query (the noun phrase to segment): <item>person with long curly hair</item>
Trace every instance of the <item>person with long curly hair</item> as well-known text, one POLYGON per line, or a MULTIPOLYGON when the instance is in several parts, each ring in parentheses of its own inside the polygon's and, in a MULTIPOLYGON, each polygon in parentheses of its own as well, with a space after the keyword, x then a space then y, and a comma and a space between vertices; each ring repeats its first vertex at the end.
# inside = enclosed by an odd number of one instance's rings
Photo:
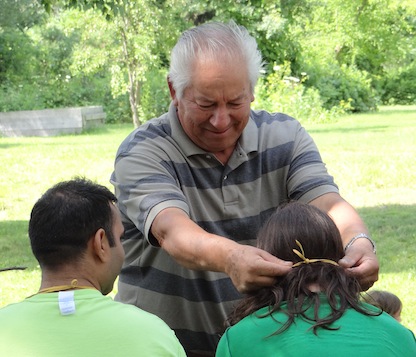
POLYGON ((361 289, 357 279, 337 263, 345 255, 339 231, 330 217, 314 206, 298 202, 291 202, 279 207, 271 216, 259 232, 257 239, 258 247, 284 260, 293 261, 293 267, 287 275, 276 277, 276 283, 271 287, 265 287, 246 295, 226 321, 228 326, 219 343, 216 353, 217 357, 230 356, 350 356, 354 353, 369 356, 416 356, 416 341, 412 332, 383 312, 371 305, 360 300, 361 289))

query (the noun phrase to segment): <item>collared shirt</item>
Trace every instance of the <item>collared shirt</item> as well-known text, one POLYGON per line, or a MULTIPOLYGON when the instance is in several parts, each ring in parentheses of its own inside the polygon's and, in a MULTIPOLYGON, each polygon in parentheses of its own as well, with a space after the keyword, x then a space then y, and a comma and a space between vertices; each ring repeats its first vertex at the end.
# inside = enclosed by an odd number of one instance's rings
POLYGON ((160 316, 174 330, 186 350, 214 352, 226 317, 240 296, 229 278, 223 273, 189 270, 177 264, 164 250, 157 248, 157 243, 149 233, 152 222, 159 212, 168 207, 177 207, 186 212, 192 220, 208 232, 223 236, 243 244, 255 245, 255 239, 258 230, 278 205, 289 200, 299 200, 308 202, 326 193, 338 191, 332 177, 328 175, 315 144, 297 120, 283 114, 270 114, 264 111, 251 111, 250 118, 227 164, 223 165, 214 155, 199 148, 187 137, 178 120, 175 107, 171 105, 168 113, 149 121, 130 134, 119 148, 111 181, 114 185, 126 231, 124 245, 126 252, 126 260, 119 279, 119 292, 116 299, 139 306, 160 316))

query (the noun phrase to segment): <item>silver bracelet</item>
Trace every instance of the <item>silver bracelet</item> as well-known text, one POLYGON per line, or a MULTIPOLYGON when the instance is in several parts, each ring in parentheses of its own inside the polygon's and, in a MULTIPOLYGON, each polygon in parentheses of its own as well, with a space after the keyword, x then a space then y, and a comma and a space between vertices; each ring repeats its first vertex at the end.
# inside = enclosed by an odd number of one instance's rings
POLYGON ((369 240, 373 247, 373 253, 376 254, 376 245, 374 241, 368 235, 364 233, 359 233, 359 234, 353 237, 348 243, 345 247, 344 250, 345 251, 358 239, 360 238, 364 238, 368 240, 369 240))

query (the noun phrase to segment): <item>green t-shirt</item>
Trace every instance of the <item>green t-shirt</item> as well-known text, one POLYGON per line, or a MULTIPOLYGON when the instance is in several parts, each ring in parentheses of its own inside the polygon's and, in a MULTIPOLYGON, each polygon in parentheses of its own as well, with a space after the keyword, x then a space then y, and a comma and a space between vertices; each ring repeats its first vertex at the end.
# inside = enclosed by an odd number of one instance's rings
POLYGON ((63 294, 51 293, 35 295, 21 302, 8 305, 0 310, 0 356, 18 357, 23 356, 57 356, 62 357, 101 356, 185 356, 185 352, 171 329, 159 318, 134 306, 113 301, 110 297, 103 296, 99 291, 90 289, 67 292, 63 294))
MULTIPOLYGON (((318 329, 317 336, 309 328, 313 325, 301 318, 296 318, 294 323, 284 332, 270 336, 288 319, 282 312, 273 313, 273 317, 259 318, 255 315, 265 314, 268 308, 263 308, 241 320, 240 322, 226 330, 219 343, 216 353, 217 357, 231 356, 236 357, 248 356, 299 357, 329 356, 334 357, 390 357, 394 356, 407 357, 416 357, 416 342, 413 333, 385 312, 378 316, 367 316, 350 308, 330 327, 339 327, 339 330, 332 330, 318 329)), ((319 312, 320 316, 327 315, 330 307, 324 301, 319 312)), ((368 309, 376 309, 367 304, 368 309)), ((286 308, 284 303, 281 308, 286 308)))

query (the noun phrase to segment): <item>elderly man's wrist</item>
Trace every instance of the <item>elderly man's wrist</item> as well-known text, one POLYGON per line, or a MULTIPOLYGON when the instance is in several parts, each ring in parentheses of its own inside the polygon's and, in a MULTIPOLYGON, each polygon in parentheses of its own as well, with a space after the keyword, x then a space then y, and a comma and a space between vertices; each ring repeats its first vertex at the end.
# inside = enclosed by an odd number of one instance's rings
POLYGON ((376 245, 374 241, 368 234, 364 233, 359 233, 350 240, 345 247, 344 249, 345 253, 349 247, 350 248, 351 246, 356 240, 361 239, 367 239, 372 245, 373 249, 373 253, 376 254, 376 245))

